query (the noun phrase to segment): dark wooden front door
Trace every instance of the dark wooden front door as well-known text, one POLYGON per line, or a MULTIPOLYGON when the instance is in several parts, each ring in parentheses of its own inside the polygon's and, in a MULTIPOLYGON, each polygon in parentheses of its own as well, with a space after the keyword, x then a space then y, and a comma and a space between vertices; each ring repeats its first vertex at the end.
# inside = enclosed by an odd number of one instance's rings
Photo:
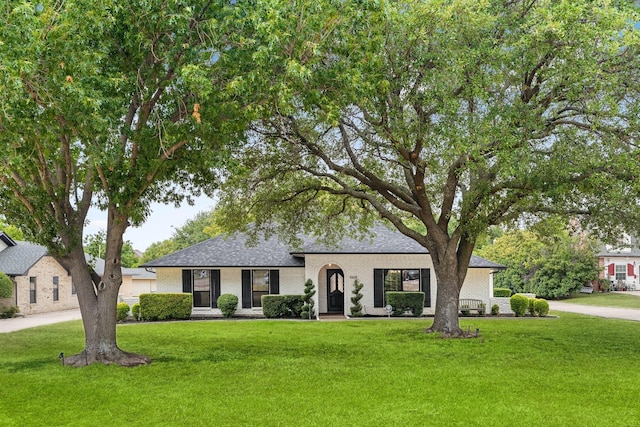
POLYGON ((331 313, 335 312, 344 313, 344 275, 342 270, 338 269, 327 269, 327 281, 328 303, 327 311, 331 313))

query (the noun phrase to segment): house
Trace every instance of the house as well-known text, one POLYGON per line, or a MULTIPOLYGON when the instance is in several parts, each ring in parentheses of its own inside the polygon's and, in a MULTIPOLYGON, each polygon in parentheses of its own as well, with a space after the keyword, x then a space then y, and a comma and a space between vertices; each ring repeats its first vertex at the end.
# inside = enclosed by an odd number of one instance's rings
MULTIPOLYGON (((0 232, 0 270, 10 277, 14 283, 13 297, 8 299, 0 300, 0 306, 17 306, 22 314, 26 315, 71 309, 79 307, 76 290, 69 272, 52 257, 44 246, 24 241, 14 241, 5 232, 0 232)), ((137 296, 141 293, 155 292, 155 274, 142 268, 122 268, 123 280, 120 291, 120 300, 128 302, 137 302, 137 296)), ((104 272, 104 260, 86 255, 88 261, 99 275, 104 272)))
POLYGON ((609 280, 614 290, 636 290, 640 289, 640 241, 636 238, 625 234, 617 245, 605 245, 597 255, 601 278, 609 280))
POLYGON ((71 309, 79 307, 75 289, 69 272, 47 253, 47 249, 43 246, 28 242, 12 240, 5 232, 0 232, 0 270, 9 276, 14 283, 13 297, 2 302, 2 305, 17 306, 22 314, 33 314, 71 309))
MULTIPOLYGON (((354 282, 357 278, 363 285, 361 302, 367 315, 386 315, 385 290, 412 291, 425 291, 425 314, 434 314, 437 284, 431 259, 426 249, 413 240, 382 225, 378 225, 372 230, 373 238, 361 240, 345 238, 334 249, 306 237, 301 249, 291 249, 274 237, 259 240, 255 246, 248 246, 246 236, 240 233, 213 238, 143 265, 156 270, 158 293, 187 292, 193 295, 193 316, 203 317, 221 315, 216 303, 218 296, 227 293, 236 295, 240 302, 236 315, 262 316, 261 296, 271 294, 303 294, 305 280, 311 279, 316 286, 315 304, 318 313, 338 313, 348 315, 354 282)), ((460 298, 480 299, 489 307, 493 292, 493 273, 504 266, 473 256, 460 298)))

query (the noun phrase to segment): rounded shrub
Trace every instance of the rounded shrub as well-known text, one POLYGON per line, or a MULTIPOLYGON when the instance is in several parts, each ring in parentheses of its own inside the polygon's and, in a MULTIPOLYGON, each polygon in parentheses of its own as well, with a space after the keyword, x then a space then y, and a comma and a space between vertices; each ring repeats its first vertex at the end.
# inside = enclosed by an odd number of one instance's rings
POLYGON ((123 321, 127 319, 129 313, 130 307, 127 303, 121 302, 117 304, 117 309, 116 307, 117 313, 117 321, 123 321))
POLYGON ((131 310, 133 317, 137 320, 141 320, 140 305, 139 303, 135 303, 131 308, 131 310))
POLYGON ((13 292, 13 283, 11 279, 5 273, 1 272, 0 273, 0 298, 9 298, 12 296, 13 292))
POLYGON ((495 316, 499 315, 500 311, 500 308, 498 304, 493 304, 491 307, 491 315, 495 316))
POLYGON ((537 315, 543 317, 547 315, 549 311, 549 305, 547 301, 543 299, 536 299, 534 303, 534 310, 537 315))
POLYGON ((236 310, 238 305, 238 296, 231 294, 223 294, 218 297, 217 302, 218 307, 221 311, 224 317, 228 318, 232 317, 236 310))
POLYGON ((529 298, 523 295, 517 294, 510 297, 510 304, 511 310, 515 313, 516 317, 520 317, 525 316, 527 310, 529 305, 529 298))
POLYGON ((528 311, 531 316, 535 316, 535 312, 534 308, 535 298, 529 298, 528 301, 528 311))

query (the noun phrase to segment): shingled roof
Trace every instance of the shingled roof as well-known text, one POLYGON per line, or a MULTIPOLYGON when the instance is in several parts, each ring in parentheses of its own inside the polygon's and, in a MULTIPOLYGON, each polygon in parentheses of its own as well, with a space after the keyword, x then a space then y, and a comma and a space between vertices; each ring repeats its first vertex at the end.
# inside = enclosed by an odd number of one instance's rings
MULTIPOLYGON (((218 236, 158 259, 145 263, 142 267, 187 267, 194 268, 217 267, 303 267, 305 254, 425 254, 429 252, 414 240, 398 232, 379 224, 372 229, 370 238, 358 239, 346 237, 334 247, 330 247, 309 237, 303 238, 303 244, 301 249, 292 251, 275 237, 267 239, 260 239, 255 246, 247 246, 248 237, 241 233, 235 233, 229 236, 218 236)), ((470 268, 481 268, 502 269, 506 267, 473 255, 470 264, 470 268)))
POLYGON ((14 241, 12 245, 7 246, 4 250, 0 251, 0 270, 9 276, 19 276, 26 275, 29 269, 43 257, 47 254, 47 249, 43 246, 29 242, 19 241, 14 241))

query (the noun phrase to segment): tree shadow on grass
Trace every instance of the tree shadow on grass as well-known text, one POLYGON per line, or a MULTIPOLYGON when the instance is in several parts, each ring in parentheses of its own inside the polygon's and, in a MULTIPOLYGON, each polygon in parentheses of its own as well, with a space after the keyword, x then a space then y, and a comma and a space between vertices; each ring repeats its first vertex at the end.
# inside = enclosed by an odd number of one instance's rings
POLYGON ((12 362, 4 362, 0 364, 0 371, 4 371, 11 374, 15 373, 19 373, 27 371, 31 372, 60 363, 57 357, 47 357, 49 358, 34 359, 12 362))

